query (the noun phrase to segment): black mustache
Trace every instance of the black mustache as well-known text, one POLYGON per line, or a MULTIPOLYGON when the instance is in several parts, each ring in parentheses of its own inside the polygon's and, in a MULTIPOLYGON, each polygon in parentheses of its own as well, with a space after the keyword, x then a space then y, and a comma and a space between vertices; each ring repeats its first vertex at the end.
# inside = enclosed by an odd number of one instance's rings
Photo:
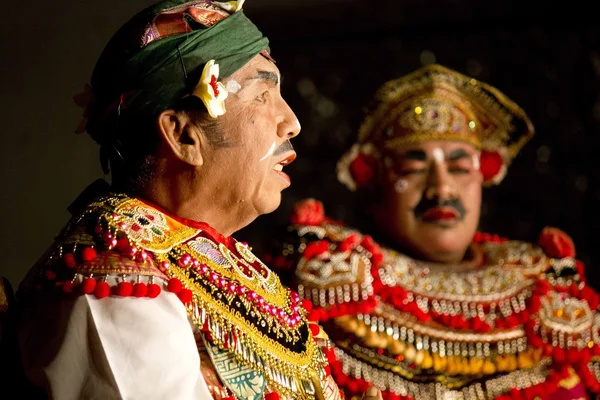
POLYGON ((423 196, 418 204, 413 208, 413 212, 416 216, 420 218, 428 211, 433 208, 446 207, 454 208, 459 216, 458 220, 462 220, 466 214, 466 210, 460 199, 456 198, 448 199, 443 200, 436 196, 430 199, 423 196))
POLYGON ((289 151, 294 151, 294 149, 290 141, 291 140, 287 140, 284 142, 274 151, 273 156, 278 156, 276 155, 282 154, 289 151))

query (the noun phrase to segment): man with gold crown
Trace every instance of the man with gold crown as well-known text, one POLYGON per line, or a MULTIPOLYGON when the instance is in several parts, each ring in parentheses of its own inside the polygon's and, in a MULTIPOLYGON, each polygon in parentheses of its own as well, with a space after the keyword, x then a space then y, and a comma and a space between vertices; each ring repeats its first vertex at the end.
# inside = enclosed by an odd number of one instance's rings
POLYGON ((533 134, 532 124, 522 109, 491 86, 438 65, 429 65, 407 76, 386 83, 379 89, 360 130, 358 141, 338 164, 338 178, 351 190, 359 192, 361 232, 326 217, 321 203, 311 198, 296 205, 286 239, 275 244, 272 259, 279 268, 293 270, 293 282, 309 311, 309 320, 322 321, 331 341, 326 349, 334 378, 350 399, 372 385, 381 389, 384 399, 482 399, 489 400, 530 399, 559 400, 591 398, 600 389, 598 295, 586 284, 582 264, 576 260, 573 244, 565 233, 549 227, 541 233, 539 246, 478 232, 482 187, 500 183, 517 152, 533 134))
POLYGON ((282 286, 278 277, 252 253, 249 247, 230 236, 262 214, 275 210, 291 180, 281 169, 296 157, 289 140, 299 134, 300 124, 280 93, 280 74, 269 54, 268 41, 240 10, 242 1, 168 0, 145 9, 124 25, 110 41, 93 71, 85 122, 82 126, 100 146, 104 166, 112 167, 112 188, 101 180, 87 189, 70 207, 73 217, 51 247, 25 278, 17 293, 20 312, 17 325, 21 358, 26 376, 43 393, 40 398, 67 399, 308 399, 333 400, 342 396, 329 373, 326 357, 317 345, 319 326, 308 322, 298 294, 282 286))

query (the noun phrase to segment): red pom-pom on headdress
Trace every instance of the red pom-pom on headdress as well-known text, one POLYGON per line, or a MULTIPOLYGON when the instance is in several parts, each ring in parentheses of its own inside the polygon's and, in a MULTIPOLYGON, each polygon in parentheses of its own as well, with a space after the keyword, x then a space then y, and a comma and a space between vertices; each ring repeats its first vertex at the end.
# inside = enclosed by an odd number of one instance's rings
POLYGON ((370 142, 363 144, 355 144, 339 161, 337 165, 337 174, 338 180, 342 183, 349 189, 353 191, 368 186, 372 183, 376 173, 376 169, 378 161, 378 153, 375 148, 370 142))
POLYGON ((375 175, 375 170, 377 162, 377 159, 373 156, 361 153, 354 159, 350 165, 350 172, 356 184, 358 188, 368 186, 372 182, 375 175))
POLYGON ((492 151, 482 150, 480 157, 480 169, 483 176, 484 181, 488 182, 494 180, 501 172, 504 162, 502 156, 498 152, 492 151))

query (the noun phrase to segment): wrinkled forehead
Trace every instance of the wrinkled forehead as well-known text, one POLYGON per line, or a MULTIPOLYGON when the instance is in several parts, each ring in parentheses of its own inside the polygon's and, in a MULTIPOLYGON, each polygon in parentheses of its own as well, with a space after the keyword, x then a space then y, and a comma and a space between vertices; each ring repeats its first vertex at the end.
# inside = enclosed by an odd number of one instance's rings
POLYGON ((258 54, 246 64, 227 79, 232 79, 237 81, 240 83, 244 82, 248 83, 252 83, 252 81, 264 81, 278 86, 281 82, 281 78, 280 71, 272 60, 272 59, 266 57, 261 54, 258 54))

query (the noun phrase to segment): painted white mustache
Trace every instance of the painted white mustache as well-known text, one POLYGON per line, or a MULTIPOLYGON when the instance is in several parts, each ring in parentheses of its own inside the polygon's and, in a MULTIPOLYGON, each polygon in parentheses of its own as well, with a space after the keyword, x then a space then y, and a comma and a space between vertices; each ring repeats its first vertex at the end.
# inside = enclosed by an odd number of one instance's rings
POLYGON ((293 151, 293 147, 290 141, 288 140, 287 140, 281 144, 281 145, 275 149, 275 141, 273 142, 271 146, 267 152, 259 161, 263 161, 264 160, 272 155, 276 156, 280 154, 284 153, 288 151, 293 151))
POLYGON ((269 157, 274 153, 275 149, 275 146, 276 144, 274 140, 273 142, 266 154, 258 161, 262 161, 269 157))

